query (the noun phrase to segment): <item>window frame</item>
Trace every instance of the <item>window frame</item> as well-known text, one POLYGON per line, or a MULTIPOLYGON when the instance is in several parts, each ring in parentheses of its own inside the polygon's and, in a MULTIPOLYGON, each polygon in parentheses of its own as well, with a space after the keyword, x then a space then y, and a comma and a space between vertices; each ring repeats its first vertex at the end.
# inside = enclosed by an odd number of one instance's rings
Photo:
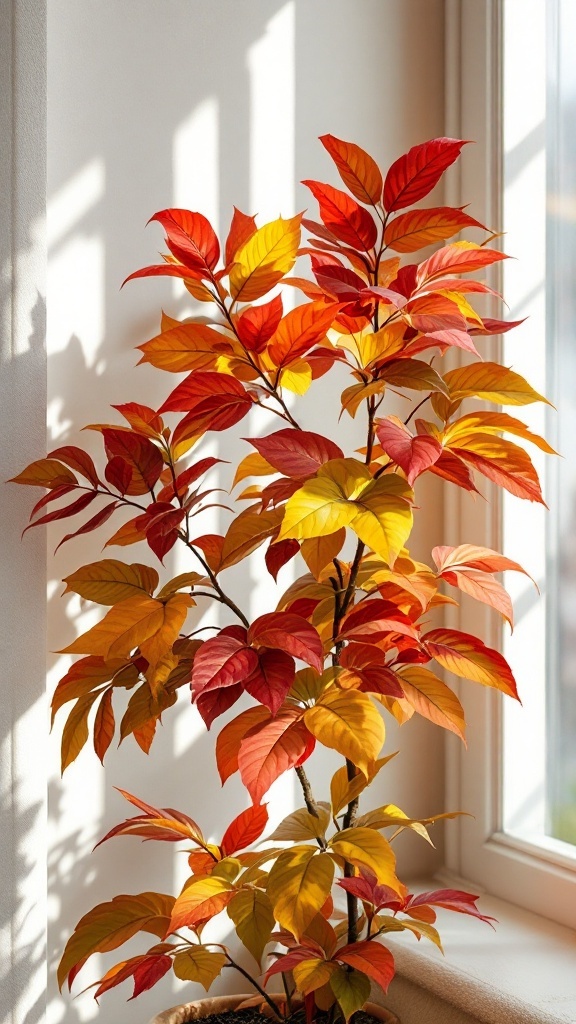
MULTIPOLYGON (((473 814, 446 824, 446 876, 463 878, 498 897, 573 928, 576 901, 576 861, 560 853, 560 845, 554 842, 540 847, 502 831, 503 731, 503 696, 487 688, 465 684, 456 687, 465 708, 468 725, 468 750, 453 736, 446 737, 446 806, 473 814)), ((472 214, 489 226, 503 223, 503 143, 502 120, 503 84, 504 0, 487 0, 483 5, 471 0, 446 0, 446 135, 475 140, 476 145, 464 151, 459 172, 448 181, 446 202, 459 206, 473 198, 472 214)), ((471 542, 502 551, 502 498, 495 486, 483 489, 489 501, 471 501, 469 495, 455 488, 446 496, 444 513, 445 535, 455 544, 471 542)), ((503 634, 494 612, 465 598, 459 607, 447 611, 447 625, 482 637, 489 646, 502 649, 503 634)), ((486 338, 482 353, 486 359, 500 361, 503 347, 500 338, 486 338)), ((491 268, 486 277, 496 292, 501 290, 502 270, 491 268)), ((488 315, 503 315, 497 308, 490 309, 488 315)), ((451 365, 459 365, 457 354, 451 365)))

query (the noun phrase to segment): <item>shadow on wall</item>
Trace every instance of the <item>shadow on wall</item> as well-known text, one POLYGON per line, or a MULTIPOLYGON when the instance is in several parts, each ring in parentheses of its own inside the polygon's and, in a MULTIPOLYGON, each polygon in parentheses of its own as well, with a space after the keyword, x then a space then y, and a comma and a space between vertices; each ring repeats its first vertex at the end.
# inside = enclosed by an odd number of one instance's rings
MULTIPOLYGON (((314 0, 251 0, 250 5, 231 0, 202 4, 197 0, 84 0, 51 0, 49 15, 49 187, 54 243, 49 253, 49 404, 53 429, 50 445, 78 442, 79 427, 104 420, 107 405, 137 399, 157 408, 174 383, 144 366, 133 377, 134 347, 157 333, 160 308, 178 317, 190 312, 189 299, 166 281, 135 282, 120 294, 118 286, 130 271, 153 260, 160 238, 157 226, 142 230, 152 211, 177 203, 212 214, 221 233, 227 229, 233 205, 267 219, 309 206, 309 195, 294 180, 333 175, 317 136, 325 132, 356 140, 385 164, 416 142, 443 133, 443 77, 441 56, 431 65, 428 53, 442 54, 443 0, 314 0), (74 220, 72 199, 79 181, 97 182, 78 203, 74 220), (410 60, 410 83, 404 69, 410 60)), ((219 832, 222 822, 215 809, 221 793, 213 756, 214 737, 198 729, 184 698, 164 723, 150 760, 128 743, 108 754, 106 778, 88 751, 68 770, 63 785, 55 777, 50 784, 49 809, 53 840, 49 857, 49 889, 57 923, 50 931, 50 986, 53 1024, 79 1024, 97 1013, 89 993, 75 1002, 54 994, 54 969, 65 940, 80 916, 92 905, 117 893, 169 888, 165 878, 183 880, 182 868, 169 849, 153 855, 134 838, 118 839, 88 857, 89 850, 105 831, 129 812, 111 788, 118 784, 157 805, 171 804, 200 818, 207 831, 219 832), (191 772, 188 751, 193 743, 197 774, 191 772)), ((50 649, 63 648, 77 632, 82 605, 60 601, 60 580, 83 563, 101 558, 102 537, 92 535, 65 546, 51 564, 50 649)), ((170 979, 164 979, 145 1000, 126 1004, 127 988, 105 995, 100 1019, 135 1024, 179 998, 170 979)), ((411 760, 393 782, 400 804, 405 793, 412 813, 442 804, 442 783, 411 760)), ((440 764, 442 740, 424 725, 412 730, 415 747, 426 746, 429 758, 440 764)), ((310 429, 325 429, 325 409, 319 410, 315 402, 303 402, 302 422, 310 429)), ((245 805, 245 796, 235 779, 223 791, 230 818, 245 805)), ((247 452, 240 439, 227 437, 213 453, 233 461, 247 452)), ((254 613, 267 595, 258 573, 249 582, 254 613)), ((347 448, 357 447, 357 426, 351 420, 342 425, 347 448)), ((405 860, 416 872, 419 854, 408 837, 405 860)), ((237 594, 245 599, 246 575, 231 572, 237 594)), ((340 386, 325 391, 326 408, 338 401, 340 386)), ((132 559, 148 561, 148 550, 130 549, 132 559)), ((236 978, 226 978, 221 990, 238 990, 236 978)), ((63 533, 55 529, 48 540, 52 551, 63 533)), ((212 519, 206 530, 219 530, 226 520, 212 519)), ((137 939, 126 953, 143 950, 137 939)), ((225 468, 222 487, 231 482, 225 468)))

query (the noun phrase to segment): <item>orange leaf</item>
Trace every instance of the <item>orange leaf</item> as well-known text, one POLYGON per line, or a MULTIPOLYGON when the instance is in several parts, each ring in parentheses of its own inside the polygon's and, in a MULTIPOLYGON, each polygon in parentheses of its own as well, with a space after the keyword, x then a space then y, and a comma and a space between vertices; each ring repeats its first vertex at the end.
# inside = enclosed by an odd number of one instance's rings
POLYGON ((233 347, 228 336, 207 325, 195 323, 179 323, 137 347, 144 353, 139 363, 149 363, 157 368, 173 372, 214 369, 219 355, 233 353, 233 347))
POLYGON ((235 818, 227 829, 220 844, 222 852, 225 857, 234 855, 238 850, 243 850, 259 839, 266 826, 268 819, 267 807, 264 805, 250 807, 235 818))
POLYGON ((70 982, 85 961, 96 952, 107 952, 115 949, 140 931, 150 932, 163 939, 170 917, 175 897, 153 892, 145 892, 137 895, 117 895, 112 901, 98 905, 80 919, 73 934, 67 943, 58 970, 58 981, 60 989, 66 979, 70 975, 70 982))
POLYGON ((52 489, 66 485, 76 485, 78 481, 74 473, 54 459, 44 458, 32 463, 16 477, 11 478, 9 482, 15 482, 21 484, 48 488, 52 489))
POLYGON ((291 708, 279 712, 275 717, 270 716, 265 720, 249 729, 241 743, 238 758, 238 764, 242 781, 255 804, 259 803, 274 781, 283 773, 301 762, 312 752, 314 740, 302 721, 302 710, 291 708))
POLYGON ((242 742, 253 726, 270 721, 270 714, 267 708, 259 706, 250 708, 243 712, 224 727, 218 736, 216 742, 216 760, 222 784, 233 774, 238 770, 238 756, 242 742))
POLYGON ((397 252, 404 253, 413 252, 433 243, 447 239, 466 227, 477 227, 486 230, 482 224, 461 210, 448 207, 437 207, 439 208, 413 210, 403 214, 388 222, 384 235, 385 245, 397 252))
POLYGON ((86 599, 104 605, 113 605, 130 597, 140 594, 151 595, 158 584, 159 577, 155 569, 139 563, 128 565, 115 559, 104 559, 83 566, 62 581, 67 584, 64 593, 74 592, 86 599))
POLYGON ((232 263, 238 251, 252 236, 257 231, 257 226, 254 217, 243 213, 235 207, 233 207, 234 211, 230 229, 226 240, 225 251, 225 260, 227 266, 232 263))
POLYGON ((434 629, 423 636, 422 643, 425 649, 440 665, 458 676, 476 681, 499 690, 519 700, 514 678, 507 662, 499 652, 485 646, 477 637, 457 630, 443 629, 434 629))
POLYGON ((276 367, 286 366, 297 360, 325 338, 327 332, 332 325, 340 307, 339 304, 312 301, 296 307, 284 316, 268 344, 267 352, 276 367))
POLYGON ((433 723, 453 732, 463 740, 465 735, 465 722, 464 711, 455 693, 433 673, 421 665, 404 665, 397 668, 397 676, 410 706, 421 715, 433 723))
POLYGON ((258 512, 250 508, 241 513, 232 521, 225 536, 221 555, 220 570, 230 567, 240 561, 262 544, 266 539, 276 535, 280 527, 284 512, 282 506, 265 512, 258 512))
POLYGON ((367 205, 377 205, 381 199, 383 184, 382 175, 375 161, 362 149, 354 143, 349 143, 328 134, 320 137, 320 140, 336 164, 342 179, 355 198, 367 205))
POLYGON ((175 901, 166 935, 170 934, 183 927, 196 927, 215 916, 225 908, 237 891, 226 879, 214 875, 194 877, 190 883, 186 885, 179 897, 175 901))

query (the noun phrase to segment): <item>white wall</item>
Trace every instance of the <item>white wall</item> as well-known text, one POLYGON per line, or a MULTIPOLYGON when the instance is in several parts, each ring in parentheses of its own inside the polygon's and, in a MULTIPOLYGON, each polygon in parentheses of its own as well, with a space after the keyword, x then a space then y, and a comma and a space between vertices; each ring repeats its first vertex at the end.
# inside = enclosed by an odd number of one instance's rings
MULTIPOLYGON (((298 180, 307 177, 339 182, 317 137, 326 131, 365 146, 385 166, 412 144, 443 133, 443 0, 214 0, 209 4, 194 0, 50 0, 48 46, 49 274, 48 295, 50 444, 78 441, 78 429, 87 422, 107 421, 107 405, 129 400, 160 404, 174 380, 145 366, 135 370, 134 347, 156 333, 160 308, 179 316, 190 308, 180 289, 165 281, 134 282, 120 293, 119 284, 129 272, 153 260, 161 244, 158 226, 143 227, 153 211, 177 204, 208 213, 222 233, 227 227, 232 204, 267 219, 313 205, 298 180)), ((60 783, 57 772, 59 732, 51 741, 49 888, 52 912, 50 977, 69 929, 90 906, 117 893, 172 888, 182 876, 181 857, 175 867, 171 851, 122 838, 87 856, 102 833, 127 813, 113 786, 120 785, 153 803, 176 806, 196 816, 215 837, 246 799, 236 780, 228 782, 222 796, 213 758, 213 735, 206 736, 183 696, 181 706, 168 713, 149 760, 132 743, 110 752, 105 773, 86 750, 60 783)), ((377 802, 393 800, 414 814, 442 809, 442 736, 432 727, 417 721, 402 736, 402 751, 374 797, 377 802)), ((61 648, 91 621, 77 600, 60 600, 61 578, 82 563, 101 557, 101 539, 71 541, 49 564, 50 650, 61 648)), ((134 1024, 179 998, 169 979, 147 996, 126 1005, 127 990, 103 998, 101 1020, 134 1024)), ((98 1014, 90 993, 74 1001, 56 995, 51 981, 51 1023, 77 1024, 98 1014)), ((438 861, 411 836, 403 844, 400 870, 405 876, 432 869, 438 861)), ((336 402, 340 385, 303 405, 305 425, 330 434, 325 414, 336 402)), ((234 460, 247 449, 229 438, 204 442, 206 450, 234 460)), ((251 582, 251 613, 263 610, 270 591, 255 568, 251 582)), ((426 518, 431 540, 420 537, 421 550, 441 541, 439 506, 426 518)), ((284 809, 295 798, 291 777, 276 786, 284 809)), ((238 595, 243 596, 243 571, 229 574, 238 595)), ((63 673, 63 662, 50 665, 51 684, 63 673)), ((52 551, 63 531, 53 530, 48 540, 52 551)), ((225 979, 230 991, 239 988, 235 978, 225 979)), ((396 749, 396 736, 390 735, 388 750, 396 749)), ((311 772, 321 781, 327 768, 311 772)), ((218 528, 216 517, 205 529, 218 528)))

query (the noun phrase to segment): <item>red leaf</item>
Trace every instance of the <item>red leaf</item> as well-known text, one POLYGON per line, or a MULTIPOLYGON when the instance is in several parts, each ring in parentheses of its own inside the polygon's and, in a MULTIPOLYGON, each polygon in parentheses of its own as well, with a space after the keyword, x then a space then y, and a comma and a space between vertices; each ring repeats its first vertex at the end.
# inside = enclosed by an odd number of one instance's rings
POLYGON ((81 449, 75 446, 64 446, 54 450, 48 454, 47 458, 59 460, 78 472, 92 483, 95 488, 100 481, 92 459, 88 453, 81 449))
POLYGON ((295 675, 295 666, 293 658, 288 654, 281 650, 263 648, 258 651, 258 667, 244 683, 244 689, 256 700, 268 708, 273 715, 277 713, 284 701, 294 681, 295 675))
POLYGON ((483 327, 481 328, 476 325, 470 327, 470 333, 474 335, 488 335, 505 333, 523 323, 524 319, 517 321, 506 322, 506 321, 488 318, 483 318, 483 327))
POLYGON ((360 643, 352 643, 345 647, 340 656, 340 665, 344 670, 339 677, 340 684, 345 687, 349 680, 361 682, 356 688, 364 692, 371 692, 393 697, 400 698, 404 697, 404 692, 395 673, 385 665, 385 652, 376 646, 360 643))
POLYGON ((276 582, 279 570, 293 558, 297 554, 300 549, 300 545, 298 541, 292 539, 288 539, 280 542, 270 544, 265 554, 265 561, 268 571, 276 582))
POLYGON ((389 213, 412 205, 427 195, 436 185, 445 169, 451 165, 458 157, 465 141, 441 137, 413 147, 405 154, 392 164, 385 178, 383 196, 384 207, 389 213))
POLYGON ((244 691, 242 686, 239 682, 238 684, 200 694, 196 701, 196 705, 201 716, 208 731, 215 719, 223 714, 239 700, 244 691))
POLYGON ((256 619, 248 631, 248 643, 260 646, 276 648, 304 661, 321 674, 323 670, 324 655, 322 642, 315 628, 303 618, 297 615, 284 612, 271 612, 263 615, 256 619))
POLYGON ((147 543, 162 563, 166 553, 173 547, 178 538, 179 526, 186 514, 184 508, 176 508, 169 503, 161 502, 155 502, 148 506, 146 513, 135 520, 135 527, 145 533, 147 543))
POLYGON ((342 947, 335 955, 338 960, 354 968, 371 978, 386 992, 389 985, 395 974, 394 958, 389 950, 376 941, 361 941, 342 947))
POLYGON ((314 740, 300 719, 302 714, 301 710, 293 708, 280 712, 277 716, 250 729, 241 744, 238 759, 238 764, 242 780, 255 804, 259 804, 274 781, 286 771, 302 762, 303 757, 312 752, 314 740))
POLYGON ((213 269, 218 261, 220 250, 218 240, 210 223, 202 214, 180 209, 168 209, 155 213, 149 221, 158 221, 166 231, 168 247, 174 256, 187 268, 206 273, 213 269))
POLYGON ((278 295, 269 302, 259 306, 253 306, 246 309, 238 318, 235 325, 240 341, 249 352, 260 353, 265 349, 267 343, 275 332, 282 318, 283 310, 282 296, 278 295))
POLYGON ((69 540, 75 537, 91 532, 99 527, 108 520, 116 509, 120 507, 120 503, 115 501, 103 507, 94 517, 87 521, 84 525, 74 532, 66 535, 59 543, 55 551, 69 540))
POLYGON ((111 743, 114 735, 115 723, 114 714, 112 708, 112 703, 113 689, 110 688, 104 692, 97 711, 94 723, 93 735, 94 751, 103 765, 105 754, 111 743))
POLYGON ((147 438, 123 429, 105 428, 102 431, 106 452, 109 458, 122 457, 132 470, 132 479, 126 493, 130 495, 139 495, 144 494, 154 487, 160 476, 164 467, 163 458, 158 448, 147 438))
POLYGON ((220 635, 205 641, 195 656, 191 676, 191 687, 193 695, 196 699, 201 694, 223 687, 229 687, 245 681, 258 667, 258 657, 256 652, 236 637, 220 635))
POLYGON ((171 411, 190 410, 189 415, 182 420, 174 432, 173 439, 174 445, 195 435, 203 433, 207 430, 223 431, 229 428, 243 418, 252 406, 252 399, 239 381, 228 375, 209 372, 192 372, 172 393, 164 404, 161 411, 171 411))
POLYGON ((383 186, 381 173, 375 161, 365 151, 355 144, 346 142, 328 134, 320 137, 320 140, 333 159, 344 182, 355 197, 367 205, 377 205, 380 201, 383 186))
POLYGON ((361 869, 359 875, 355 877, 338 879, 338 884, 348 892, 352 893, 363 901, 369 903, 376 910, 386 907, 395 911, 403 909, 404 901, 394 890, 387 886, 378 884, 376 877, 371 871, 361 869))
POLYGON ((106 480, 110 485, 118 490, 120 494, 124 496, 127 492, 133 477, 133 470, 123 457, 119 456, 114 456, 107 463, 104 474, 106 480))
POLYGON ((69 505, 46 514, 27 526, 23 532, 24 533, 31 528, 72 516, 80 512, 98 496, 97 492, 92 491, 82 495, 69 505))
POLYGON ((443 451, 436 463, 429 468, 431 472, 469 491, 478 492, 468 467, 459 459, 447 451, 443 451))
POLYGON ((224 856, 232 856, 235 852, 245 849, 259 839, 268 821, 267 805, 251 806, 242 812, 233 821, 226 830, 221 843, 221 849, 224 856))
POLYGON ((340 302, 353 302, 358 299, 360 291, 366 287, 366 282, 352 271, 345 267, 325 265, 320 267, 313 266, 313 272, 319 286, 330 296, 340 302))
POLYGON ((320 205, 320 216, 326 227, 336 235, 338 239, 360 251, 369 251, 374 247, 377 237, 377 228, 372 216, 345 193, 326 184, 311 180, 305 180, 301 182, 310 189, 320 205))
POLYGON ((495 918, 482 915, 475 905, 479 896, 462 891, 447 889, 422 893, 412 897, 404 909, 406 913, 419 906, 436 906, 475 917, 487 923, 491 923, 495 918))
POLYGON ((263 438, 246 438, 274 468, 286 476, 299 480, 305 479, 315 474, 321 466, 332 459, 343 458, 343 452, 336 443, 314 432, 285 428, 263 438))
POLYGON ((30 514, 30 519, 31 521, 38 512, 49 504, 60 499, 72 491, 76 489, 77 484, 65 484, 48 491, 34 506, 30 514))
POLYGON ((235 207, 231 225, 225 246, 225 260, 227 266, 232 263, 236 254, 239 250, 257 230, 255 219, 253 216, 246 215, 235 207))
POLYGON ((415 479, 438 460, 442 452, 442 446, 437 439, 429 435, 419 435, 413 436, 405 425, 395 417, 388 417, 379 421, 376 430, 378 439, 387 455, 405 472, 408 482, 412 486, 415 479))
POLYGON ((151 989, 172 967, 172 957, 165 955, 146 957, 135 967, 133 972, 134 980, 134 990, 131 999, 135 998, 144 991, 151 989))
POLYGON ((340 637, 347 639, 363 639, 369 641, 376 642, 391 633, 397 633, 417 639, 419 635, 418 631, 409 618, 404 614, 391 602, 376 598, 365 600, 347 614, 343 621, 340 637))

